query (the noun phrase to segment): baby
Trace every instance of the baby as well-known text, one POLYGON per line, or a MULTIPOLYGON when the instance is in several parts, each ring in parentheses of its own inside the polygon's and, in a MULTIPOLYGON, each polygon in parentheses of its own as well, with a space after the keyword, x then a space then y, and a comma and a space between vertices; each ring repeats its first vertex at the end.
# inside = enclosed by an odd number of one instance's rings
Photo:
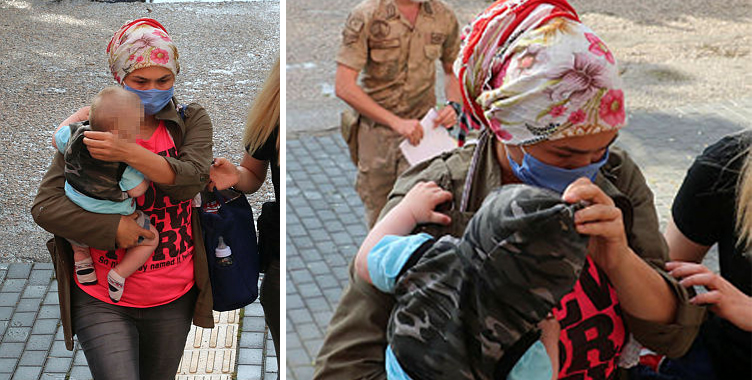
MULTIPOLYGON (((65 163, 65 194, 72 201, 87 211, 98 213, 130 215, 137 212, 137 224, 155 233, 156 238, 144 240, 139 238, 140 245, 127 249, 123 259, 107 274, 109 295, 113 302, 119 302, 122 296, 125 280, 147 261, 158 244, 158 232, 150 223, 148 217, 140 211, 135 210, 135 199, 145 193, 150 183, 140 172, 121 162, 106 162, 92 158, 83 140, 85 131, 108 131, 123 141, 134 142, 140 136, 140 128, 143 112, 140 99, 136 94, 117 86, 111 86, 102 90, 94 99, 90 108, 89 121, 59 127, 54 135, 53 144, 64 155, 65 163)), ((76 278, 81 285, 92 285, 97 283, 97 278, 88 246, 69 240, 73 247, 76 278)))
POLYGON ((576 232, 573 214, 582 206, 565 204, 558 195, 548 190, 526 185, 506 185, 492 192, 470 221, 461 240, 446 235, 437 240, 425 233, 409 235, 419 224, 433 223, 449 225, 449 217, 433 210, 438 205, 452 200, 452 195, 432 183, 419 183, 369 232, 354 261, 356 274, 382 291, 394 294, 396 300, 387 329, 386 370, 388 379, 506 379, 545 380, 558 378, 558 353, 559 325, 549 312, 574 286, 585 262, 588 238, 576 232))

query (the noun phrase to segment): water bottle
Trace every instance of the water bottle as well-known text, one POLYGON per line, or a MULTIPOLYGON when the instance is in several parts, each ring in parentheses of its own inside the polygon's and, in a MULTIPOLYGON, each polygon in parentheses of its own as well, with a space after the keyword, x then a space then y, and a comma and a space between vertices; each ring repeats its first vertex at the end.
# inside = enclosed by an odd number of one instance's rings
POLYGON ((217 265, 225 267, 232 265, 233 261, 232 254, 230 247, 226 245, 222 236, 220 236, 218 240, 218 245, 215 250, 215 254, 216 260, 217 265))

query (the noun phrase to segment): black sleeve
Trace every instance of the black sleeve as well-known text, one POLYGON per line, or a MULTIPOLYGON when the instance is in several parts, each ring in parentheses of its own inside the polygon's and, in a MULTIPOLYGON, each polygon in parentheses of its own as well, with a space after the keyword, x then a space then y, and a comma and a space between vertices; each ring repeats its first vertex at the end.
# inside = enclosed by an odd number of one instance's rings
POLYGON ((723 219, 729 212, 733 213, 733 207, 735 196, 735 189, 740 169, 745 157, 745 151, 749 145, 750 134, 744 133, 725 137, 707 148, 696 159, 690 168, 674 200, 672 207, 672 215, 674 222, 680 231, 688 238, 698 244, 710 246, 719 241, 721 233, 720 227, 724 226, 723 219))
MULTIPOLYGON (((275 131, 271 133, 269 137, 262 146, 258 148, 255 152, 248 152, 253 158, 264 161, 275 162, 277 156, 276 145, 278 130, 279 129, 275 129, 275 131)), ((247 145, 246 150, 248 151, 249 147, 247 145)))

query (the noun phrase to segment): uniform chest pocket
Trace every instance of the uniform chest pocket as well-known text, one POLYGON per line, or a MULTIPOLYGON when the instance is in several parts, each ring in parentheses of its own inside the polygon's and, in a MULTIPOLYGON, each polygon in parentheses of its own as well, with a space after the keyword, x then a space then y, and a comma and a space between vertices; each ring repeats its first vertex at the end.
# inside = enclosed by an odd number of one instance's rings
POLYGON ((377 40, 373 40, 369 41, 369 53, 370 59, 369 70, 369 74, 378 79, 390 80, 396 77, 399 71, 399 64, 401 52, 400 43, 400 39, 377 40))
POLYGON ((441 47, 442 46, 438 45, 429 44, 424 46, 424 52, 426 57, 429 61, 433 61, 439 58, 441 51, 441 47))

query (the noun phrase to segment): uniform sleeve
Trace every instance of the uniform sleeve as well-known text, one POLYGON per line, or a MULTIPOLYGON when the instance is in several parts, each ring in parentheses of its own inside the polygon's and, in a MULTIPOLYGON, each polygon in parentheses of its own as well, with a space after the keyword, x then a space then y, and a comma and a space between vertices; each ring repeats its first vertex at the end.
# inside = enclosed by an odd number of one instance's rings
POLYGON ((364 68, 367 61, 368 54, 367 37, 367 14, 363 8, 357 7, 349 15, 342 32, 342 37, 339 49, 336 58, 336 62, 346 66, 359 72, 364 68))
POLYGON ((368 271, 374 286, 383 292, 388 293, 393 293, 396 280, 399 276, 412 254, 426 242, 432 239, 430 235, 423 233, 415 235, 402 236, 388 235, 382 238, 370 251, 367 258, 368 271))
POLYGON ((54 137, 57 148, 60 153, 64 153, 66 145, 70 138, 71 134, 71 128, 68 126, 64 126, 55 131, 54 137))
POLYGON ((619 165, 616 186, 631 200, 633 216, 632 229, 628 233, 630 248, 661 275, 676 296, 677 302, 676 318, 673 324, 663 324, 638 318, 624 311, 625 319, 631 331, 639 342, 654 351, 673 357, 679 357, 689 349, 697 334, 705 314, 705 308, 688 303, 690 296, 686 288, 682 287, 677 280, 665 271, 665 263, 668 259, 668 248, 660 230, 652 193, 638 167, 624 151, 621 152, 622 161, 619 165))
POLYGON ((460 46, 460 28, 455 14, 452 9, 445 5, 446 6, 450 21, 449 23, 450 29, 446 39, 443 45, 443 52, 441 58, 442 63, 446 64, 450 64, 454 62, 459 54, 460 46))
POLYGON ((177 200, 185 200, 192 199, 209 182, 209 168, 213 157, 212 152, 212 123, 205 109, 197 104, 190 104, 186 110, 186 130, 181 147, 179 148, 177 157, 164 157, 175 173, 175 180, 173 185, 158 185, 166 194, 177 200))
POLYGON ((143 182, 145 178, 143 174, 139 171, 135 169, 128 165, 123 173, 123 174, 119 183, 120 189, 125 192, 134 188, 143 182))

